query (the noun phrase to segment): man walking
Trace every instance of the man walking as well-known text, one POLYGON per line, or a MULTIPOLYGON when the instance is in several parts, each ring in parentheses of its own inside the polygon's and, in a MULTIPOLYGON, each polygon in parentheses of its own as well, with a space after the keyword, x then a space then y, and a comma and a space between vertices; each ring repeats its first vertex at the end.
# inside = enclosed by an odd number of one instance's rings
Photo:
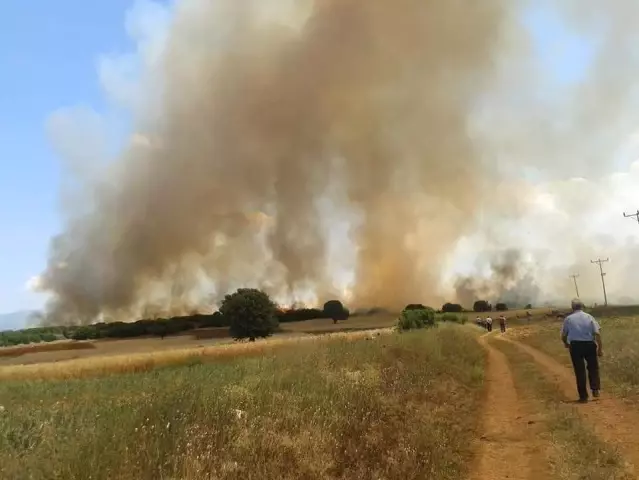
POLYGON ((501 333, 505 333, 506 331, 506 319, 505 315, 502 314, 499 318, 500 328, 501 333))
POLYGON ((571 301, 572 313, 566 316, 563 323, 561 336, 565 347, 569 349, 576 379, 579 398, 579 402, 584 403, 588 402, 588 397, 586 372, 593 397, 599 397, 600 383, 598 357, 603 355, 602 343, 599 324, 591 315, 583 311, 583 304, 581 300, 575 299, 571 301))
POLYGON ((492 332, 492 326, 493 320, 490 315, 486 319, 486 324, 488 332, 492 332))

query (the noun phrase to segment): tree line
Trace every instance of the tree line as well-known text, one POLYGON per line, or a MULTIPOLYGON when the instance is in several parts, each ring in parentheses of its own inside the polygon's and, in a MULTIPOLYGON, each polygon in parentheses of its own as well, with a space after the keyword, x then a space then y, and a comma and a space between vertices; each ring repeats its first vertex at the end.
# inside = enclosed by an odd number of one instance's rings
MULTIPOLYGON (((353 316, 339 300, 330 300, 324 304, 323 308, 292 308, 286 309, 278 307, 267 294, 259 290, 244 288, 226 296, 222 302, 218 311, 208 314, 197 313, 192 315, 153 319, 144 319, 133 322, 121 322, 99 323, 88 325, 31 328, 15 331, 0 332, 0 346, 47 342, 63 339, 80 340, 109 339, 123 339, 150 336, 163 338, 192 330, 207 328, 228 328, 231 336, 237 340, 246 339, 253 340, 271 335, 277 331, 281 323, 296 322, 320 319, 332 320, 335 324, 356 315, 369 315, 389 313, 382 309, 376 308, 354 312, 353 316)), ((407 324, 431 323, 431 315, 439 314, 438 320, 447 321, 463 321, 461 316, 455 316, 465 311, 461 304, 446 303, 438 311, 420 304, 408 304, 402 312, 421 311, 407 314, 407 324)), ((486 301, 480 300, 473 305, 473 312, 491 312, 494 307, 486 301)), ((509 309, 505 303, 497 303, 494 310, 503 311, 509 309)))
MULTIPOLYGON (((164 337, 202 328, 232 328, 238 311, 228 309, 228 302, 240 297, 241 309, 245 312, 244 317, 261 315, 265 304, 255 304, 256 299, 263 298, 264 293, 254 289, 241 289, 232 295, 227 295, 218 311, 208 314, 196 313, 192 315, 153 319, 144 319, 133 322, 114 322, 75 326, 59 326, 32 328, 14 331, 0 332, 0 346, 10 346, 23 344, 47 342, 64 339, 81 340, 88 340, 108 338, 115 339, 124 339, 149 336, 164 337)), ((294 308, 286 309, 277 307, 269 298, 269 311, 267 315, 272 318, 272 323, 277 326, 281 323, 298 322, 319 319, 331 320, 335 323, 349 319, 350 313, 338 300, 327 301, 323 308, 294 308)), ((372 309, 362 313, 373 313, 376 309, 372 309)))

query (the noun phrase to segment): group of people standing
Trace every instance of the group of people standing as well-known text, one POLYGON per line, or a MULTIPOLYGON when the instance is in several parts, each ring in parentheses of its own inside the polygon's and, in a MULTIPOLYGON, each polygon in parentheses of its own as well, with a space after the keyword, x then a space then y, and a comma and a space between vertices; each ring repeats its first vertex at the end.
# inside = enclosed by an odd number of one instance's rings
MULTIPOLYGON (((492 332, 493 324, 493 319, 489 314, 485 319, 478 316, 476 319, 476 324, 481 327, 486 329, 488 332, 492 332)), ((501 333, 505 333, 507 326, 506 322, 506 318, 503 314, 498 317, 501 333)))

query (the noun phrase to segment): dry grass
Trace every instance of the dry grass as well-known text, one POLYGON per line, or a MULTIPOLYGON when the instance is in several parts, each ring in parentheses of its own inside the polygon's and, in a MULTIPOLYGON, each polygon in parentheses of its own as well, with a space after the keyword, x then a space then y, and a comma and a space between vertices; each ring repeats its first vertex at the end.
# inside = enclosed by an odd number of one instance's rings
POLYGON ((398 314, 379 314, 381 315, 361 316, 352 317, 345 321, 341 321, 335 324, 329 319, 319 319, 300 322, 281 323, 280 327, 283 332, 306 333, 321 333, 339 331, 359 330, 366 329, 386 328, 394 326, 397 322, 398 314))
MULTIPOLYGON (((26 365, 55 362, 61 362, 78 359, 124 355, 132 355, 182 349, 209 347, 224 344, 231 344, 235 342, 229 337, 229 328, 206 328, 164 338, 151 337, 128 339, 107 339, 83 342, 58 342, 70 346, 64 349, 26 350, 19 356, 0 356, 0 366, 21 365, 26 365), (88 347, 73 348, 73 345, 83 345, 88 347)), ((281 324, 282 330, 273 337, 280 339, 311 334, 318 334, 384 328, 395 325, 396 315, 374 315, 370 316, 355 317, 344 322, 339 322, 336 326, 330 319, 325 319, 281 324)), ((0 347, 0 353, 5 350, 0 347)))
POLYGON ((5 347, 0 348, 0 357, 19 357, 25 355, 47 352, 56 352, 74 350, 84 350, 95 349, 95 345, 90 342, 78 342, 66 340, 53 342, 5 347))
POLYGON ((336 339, 357 340, 377 334, 390 334, 391 329, 384 330, 334 333, 320 336, 278 337, 252 342, 233 343, 199 348, 185 348, 133 354, 123 354, 110 356, 85 358, 49 363, 4 366, 0 367, 0 380, 68 379, 116 374, 145 372, 160 367, 175 365, 219 361, 242 356, 259 356, 281 348, 310 343, 326 342, 336 339))
POLYGON ((470 328, 446 326, 436 329, 405 334, 383 335, 367 341, 364 334, 336 335, 321 340, 292 342, 275 350, 266 342, 234 347, 262 353, 255 359, 229 355, 226 362, 193 365, 101 378, 0 383, 0 399, 6 410, 0 414, 0 477, 10 479, 183 479, 356 479, 360 478, 456 480, 466 478, 473 437, 477 435, 484 355, 470 328))

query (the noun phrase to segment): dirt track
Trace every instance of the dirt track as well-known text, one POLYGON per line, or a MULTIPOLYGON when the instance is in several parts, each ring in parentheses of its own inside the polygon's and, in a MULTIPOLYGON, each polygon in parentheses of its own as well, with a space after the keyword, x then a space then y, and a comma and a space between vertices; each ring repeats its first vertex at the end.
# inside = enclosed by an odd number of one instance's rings
POLYGON ((493 480, 501 479, 540 480, 544 478, 537 470, 535 461, 540 450, 535 431, 538 427, 532 420, 525 401, 520 398, 515 387, 513 376, 508 364, 508 359, 504 354, 488 344, 485 333, 479 340, 487 351, 486 390, 485 407, 482 412, 484 416, 483 435, 480 441, 478 462, 471 474, 471 480, 493 480))
MULTIPOLYGON (((605 393, 605 382, 601 398, 579 406, 578 411, 600 437, 608 443, 617 447, 624 457, 627 472, 636 477, 639 473, 639 413, 630 409, 619 400, 605 393)), ((532 347, 511 339, 506 336, 499 336, 501 340, 510 342, 531 356, 547 376, 559 389, 563 394, 566 402, 573 402, 577 394, 573 372, 549 356, 532 347)))

